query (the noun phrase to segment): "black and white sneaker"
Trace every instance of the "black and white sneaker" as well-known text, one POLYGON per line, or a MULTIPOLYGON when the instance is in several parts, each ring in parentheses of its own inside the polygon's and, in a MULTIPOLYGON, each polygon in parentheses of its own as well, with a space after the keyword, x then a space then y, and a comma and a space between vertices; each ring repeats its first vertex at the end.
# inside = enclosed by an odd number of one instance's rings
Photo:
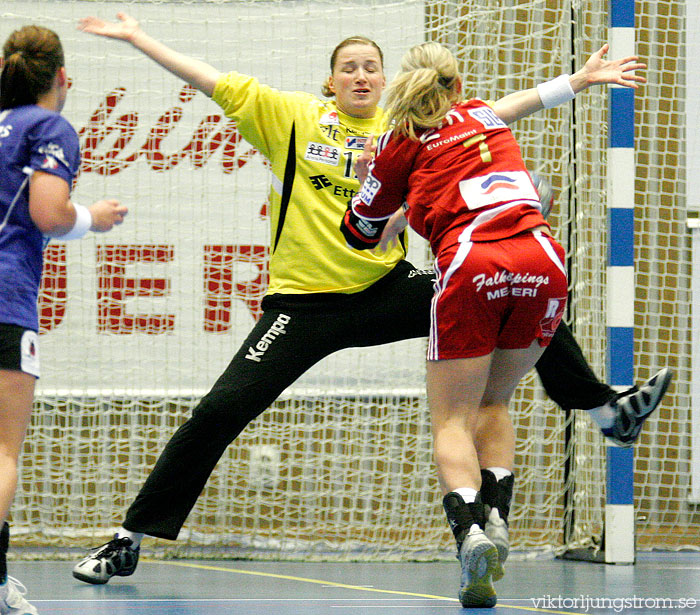
POLYGON ((484 505, 478 492, 473 502, 466 503, 458 493, 450 492, 443 497, 443 504, 449 524, 457 540, 457 556, 461 566, 460 588, 458 595, 461 603, 465 608, 474 607, 493 607, 498 599, 492 583, 501 568, 496 547, 485 534, 483 529, 485 522, 484 505))
POLYGON ((644 422, 659 405, 673 377, 673 372, 668 368, 663 368, 638 388, 634 387, 621 393, 607 404, 616 412, 616 417, 612 427, 601 430, 605 436, 619 446, 624 447, 631 447, 637 439, 641 431, 644 422))
POLYGON ((497 598, 493 585, 493 577, 500 566, 497 548, 478 525, 474 523, 462 544, 458 555, 461 566, 461 575, 459 597, 462 606, 466 608, 481 607, 489 608, 495 606, 497 598))
POLYGON ((74 567, 72 573, 76 579, 93 584, 106 584, 112 576, 129 576, 135 571, 139 556, 139 547, 132 548, 133 543, 131 539, 127 537, 119 538, 116 533, 114 538, 109 542, 93 550, 74 567))
POLYGON ((483 501, 486 518, 484 529, 485 534, 497 548, 499 557, 499 567, 493 575, 493 580, 498 582, 504 575, 503 566, 509 554, 509 541, 508 518, 513 491, 514 479, 513 473, 498 480, 489 469, 481 469, 482 483, 480 489, 480 494, 483 501))

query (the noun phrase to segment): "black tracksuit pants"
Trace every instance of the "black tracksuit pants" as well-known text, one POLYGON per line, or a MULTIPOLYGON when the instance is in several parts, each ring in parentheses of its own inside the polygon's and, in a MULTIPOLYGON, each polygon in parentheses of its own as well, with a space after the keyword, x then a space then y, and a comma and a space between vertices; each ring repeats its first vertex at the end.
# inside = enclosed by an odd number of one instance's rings
MULTIPOLYGON (((428 337, 430 304, 433 294, 433 271, 417 269, 403 261, 389 274, 366 290, 352 295, 331 295, 294 297, 275 295, 266 297, 263 302, 264 313, 224 372, 195 408, 191 417, 173 435, 127 513, 123 526, 128 530, 166 539, 175 539, 215 466, 229 444, 289 386, 317 362, 334 352, 348 347, 371 346, 412 338, 428 337)), ((563 322, 536 367, 548 395, 564 409, 592 408, 603 404, 616 393, 599 381, 588 365, 569 329, 563 322)))

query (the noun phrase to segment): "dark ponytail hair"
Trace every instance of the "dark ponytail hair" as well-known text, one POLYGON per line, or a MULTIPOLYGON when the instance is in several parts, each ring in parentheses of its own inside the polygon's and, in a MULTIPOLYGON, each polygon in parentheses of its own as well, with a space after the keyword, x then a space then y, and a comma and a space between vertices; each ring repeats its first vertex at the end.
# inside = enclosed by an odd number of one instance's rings
POLYGON ((3 64, 0 76, 0 110, 12 108, 23 105, 36 104, 39 98, 51 89, 56 74, 60 67, 64 66, 64 52, 59 38, 53 31, 40 26, 30 25, 15 31, 9 36, 3 47, 3 64))

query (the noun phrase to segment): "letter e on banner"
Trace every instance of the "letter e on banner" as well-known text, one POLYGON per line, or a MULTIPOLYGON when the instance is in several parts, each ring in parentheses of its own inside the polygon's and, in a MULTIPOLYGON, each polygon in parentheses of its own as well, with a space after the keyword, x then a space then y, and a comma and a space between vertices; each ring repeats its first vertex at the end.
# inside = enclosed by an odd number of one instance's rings
POLYGON ((173 331, 175 319, 174 314, 133 315, 126 312, 126 300, 133 297, 164 297, 170 293, 170 281, 164 278, 132 278, 126 276, 126 266, 138 263, 167 263, 174 259, 174 250, 172 246, 164 245, 104 245, 97 248, 97 267, 98 281, 97 302, 98 314, 97 329, 99 333, 130 334, 138 332, 150 334, 160 334, 173 331))

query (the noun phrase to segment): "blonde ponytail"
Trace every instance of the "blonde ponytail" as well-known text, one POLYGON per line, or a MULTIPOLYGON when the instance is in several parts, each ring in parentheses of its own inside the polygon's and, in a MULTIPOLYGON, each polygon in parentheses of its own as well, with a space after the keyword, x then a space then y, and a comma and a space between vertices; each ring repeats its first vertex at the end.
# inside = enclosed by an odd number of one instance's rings
POLYGON ((402 58, 401 70, 388 88, 386 102, 386 109, 389 120, 393 125, 395 133, 417 139, 416 130, 439 126, 445 115, 460 96, 458 89, 459 76, 457 63, 450 50, 437 43, 425 43, 410 49, 402 58))

